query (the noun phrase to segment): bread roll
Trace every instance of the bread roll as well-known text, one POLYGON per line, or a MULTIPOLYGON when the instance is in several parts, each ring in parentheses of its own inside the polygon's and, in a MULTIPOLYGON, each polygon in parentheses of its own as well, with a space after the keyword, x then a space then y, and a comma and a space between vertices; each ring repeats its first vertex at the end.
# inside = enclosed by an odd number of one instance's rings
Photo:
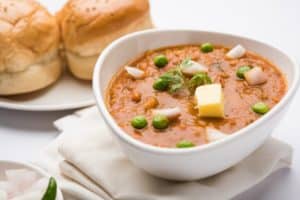
POLYGON ((55 17, 50 15, 49 12, 38 3, 33 0, 0 0, 0 95, 12 95, 30 92, 44 88, 56 81, 61 73, 61 67, 60 60, 58 56, 59 38, 59 29, 55 17))
POLYGON ((72 73, 78 78, 87 80, 91 80, 94 66, 99 55, 104 48, 114 40, 128 33, 153 27, 152 26, 148 0, 70 0, 57 15, 61 30, 69 68, 72 73))

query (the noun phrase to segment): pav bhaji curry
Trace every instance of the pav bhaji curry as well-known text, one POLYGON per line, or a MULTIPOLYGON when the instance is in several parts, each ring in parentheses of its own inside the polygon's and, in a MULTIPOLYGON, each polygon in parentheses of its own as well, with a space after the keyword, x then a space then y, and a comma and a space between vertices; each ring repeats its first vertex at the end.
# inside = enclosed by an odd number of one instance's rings
POLYGON ((284 76, 279 69, 267 60, 256 54, 248 51, 242 46, 238 45, 231 49, 221 46, 215 46, 210 43, 205 43, 201 45, 186 45, 159 49, 146 52, 143 56, 121 68, 112 80, 107 90, 107 104, 110 112, 120 127, 128 134, 138 140, 155 146, 173 148, 186 148, 206 144, 223 138, 246 126, 265 114, 277 104, 286 92, 287 86, 284 76))

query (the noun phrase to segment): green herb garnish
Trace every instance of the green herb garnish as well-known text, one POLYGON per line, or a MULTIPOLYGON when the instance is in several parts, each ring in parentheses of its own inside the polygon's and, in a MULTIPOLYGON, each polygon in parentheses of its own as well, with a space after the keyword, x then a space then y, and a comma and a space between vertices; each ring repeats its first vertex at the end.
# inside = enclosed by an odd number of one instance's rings
POLYGON ((180 67, 182 68, 186 68, 192 66, 193 63, 192 62, 191 57, 190 59, 189 57, 185 59, 181 62, 180 67))
MULTIPOLYGON (((166 89, 171 93, 175 93, 176 92, 184 86, 184 77, 181 71, 178 67, 175 68, 167 72, 160 76, 157 80, 159 80, 167 85, 166 89)), ((154 87, 157 85, 154 85, 153 88, 155 89, 158 87, 154 87)), ((156 84, 157 81, 153 82, 156 84)))
POLYGON ((174 93, 181 89, 185 86, 187 86, 192 93, 198 86, 212 83, 212 81, 208 74, 204 72, 200 72, 194 75, 191 79, 187 81, 183 74, 181 70, 183 68, 189 67, 193 65, 192 61, 190 58, 186 58, 176 67, 170 70, 162 75, 154 81, 153 88, 160 91, 169 91, 170 93, 174 93))
POLYGON ((211 78, 209 77, 207 73, 203 72, 200 72, 196 74, 189 80, 187 85, 188 85, 189 90, 193 92, 197 87, 202 85, 211 84, 212 82, 211 78))
POLYGON ((211 66, 217 68, 219 71, 224 72, 226 71, 222 68, 221 63, 222 62, 218 62, 218 61, 214 63, 213 62, 211 66))

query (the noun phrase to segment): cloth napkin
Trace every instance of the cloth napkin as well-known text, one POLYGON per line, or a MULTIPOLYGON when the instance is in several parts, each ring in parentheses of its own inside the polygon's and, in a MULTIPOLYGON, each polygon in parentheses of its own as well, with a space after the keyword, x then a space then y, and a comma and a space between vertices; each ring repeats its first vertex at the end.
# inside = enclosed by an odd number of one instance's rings
POLYGON ((281 168, 289 167, 291 163, 292 153, 292 149, 289 145, 275 139, 271 138, 251 155, 235 166, 215 176, 201 180, 192 182, 173 182, 154 177, 134 166, 123 153, 105 124, 101 116, 96 107, 86 109, 82 110, 58 120, 53 123, 61 133, 56 140, 51 143, 44 149, 39 158, 35 163, 46 170, 51 174, 56 177, 65 199, 106 200, 178 200, 187 199, 192 200, 207 199, 214 200, 232 198, 255 185, 274 172, 281 168))

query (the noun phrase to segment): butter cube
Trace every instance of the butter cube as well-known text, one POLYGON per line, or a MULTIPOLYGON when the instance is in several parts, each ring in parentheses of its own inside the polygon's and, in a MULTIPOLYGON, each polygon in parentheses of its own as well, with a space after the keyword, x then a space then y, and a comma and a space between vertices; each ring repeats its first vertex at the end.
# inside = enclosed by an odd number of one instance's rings
POLYGON ((223 118, 224 116, 224 97, 221 85, 219 84, 210 84, 208 85, 198 86, 195 92, 195 96, 197 105, 195 106, 198 108, 200 117, 216 117, 223 118))

